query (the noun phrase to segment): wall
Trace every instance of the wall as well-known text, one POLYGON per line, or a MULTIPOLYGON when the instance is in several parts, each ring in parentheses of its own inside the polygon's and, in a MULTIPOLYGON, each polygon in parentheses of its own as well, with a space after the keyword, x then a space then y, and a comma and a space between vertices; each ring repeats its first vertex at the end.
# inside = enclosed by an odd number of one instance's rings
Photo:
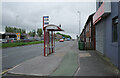
MULTIPOLYGON (((108 14, 110 15, 100 21, 95 25, 96 29, 96 50, 100 52, 110 58, 114 65, 115 64, 117 67, 118 65, 118 61, 119 63, 119 67, 120 67, 120 62, 119 61, 120 59, 120 46, 119 46, 119 50, 118 48, 118 42, 113 43, 112 40, 112 18, 115 18, 113 17, 118 16, 118 3, 116 2, 112 2, 111 5, 111 14, 108 14), (119 54, 118 52, 119 51, 119 54)), ((96 7, 97 9, 99 5, 99 4, 97 2, 96 7)), ((119 28, 118 31, 120 30, 120 27, 117 28, 119 28)), ((119 40, 119 45, 120 45, 120 42, 119 40)), ((119 17, 120 19, 120 16, 119 17)))
POLYGON ((105 40, 105 23, 106 19, 103 19, 100 21, 95 25, 96 29, 96 50, 102 53, 103 55, 104 53, 104 51, 105 47, 104 49, 105 45, 104 46, 105 41, 104 38, 105 40))
POLYGON ((105 37, 106 35, 105 42, 105 55, 110 58, 114 65, 115 64, 117 67, 118 65, 118 43, 116 42, 113 43, 112 40, 112 18, 115 18, 113 17, 118 16, 118 3, 116 2, 112 2, 111 5, 112 5, 111 9, 111 13, 106 19, 106 27, 105 25, 106 29, 106 32, 105 37))
MULTIPOLYGON (((120 30, 119 32, 120 28, 120 9, 117 10, 119 10, 118 15, 119 13, 118 18, 119 19, 118 22, 119 20, 118 27, 118 35, 119 33, 118 38, 118 46, 119 44, 118 49, 118 66, 120 70, 120 30)), ((119 9, 120 7, 120 1, 119 3, 119 9)))
POLYGON ((97 0, 96 1, 96 12, 98 10, 99 6, 99 2, 97 2, 97 0))

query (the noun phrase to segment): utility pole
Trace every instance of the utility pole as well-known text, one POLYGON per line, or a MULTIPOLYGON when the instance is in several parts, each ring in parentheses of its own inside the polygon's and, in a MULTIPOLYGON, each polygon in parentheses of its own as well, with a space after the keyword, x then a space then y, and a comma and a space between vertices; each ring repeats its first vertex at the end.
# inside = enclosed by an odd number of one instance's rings
POLYGON ((79 32, 78 36, 80 34, 80 30, 81 20, 81 13, 82 12, 78 11, 79 17, 79 32))
MULTIPOLYGON (((17 21, 19 16, 17 14, 16 19, 16 29, 17 27, 17 21)), ((17 29, 16 32, 17 34, 17 29)))

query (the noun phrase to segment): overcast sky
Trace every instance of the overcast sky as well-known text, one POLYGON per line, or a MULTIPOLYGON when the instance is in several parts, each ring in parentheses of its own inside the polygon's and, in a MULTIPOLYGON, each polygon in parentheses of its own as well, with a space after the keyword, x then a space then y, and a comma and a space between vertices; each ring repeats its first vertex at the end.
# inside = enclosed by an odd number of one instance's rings
POLYGON ((50 23, 58 25, 60 24, 62 25, 62 29, 65 30, 63 33, 70 34, 74 39, 79 32, 79 15, 77 11, 80 11, 81 13, 81 25, 80 27, 82 32, 82 30, 84 25, 89 15, 95 12, 96 8, 95 6, 96 6, 95 2, 3 2, 2 5, 2 26, 9 26, 13 27, 14 25, 16 28, 16 17, 17 19, 17 27, 25 29, 27 29, 27 31, 29 31, 33 29, 42 28, 42 19, 43 15, 49 15, 49 17, 50 23))

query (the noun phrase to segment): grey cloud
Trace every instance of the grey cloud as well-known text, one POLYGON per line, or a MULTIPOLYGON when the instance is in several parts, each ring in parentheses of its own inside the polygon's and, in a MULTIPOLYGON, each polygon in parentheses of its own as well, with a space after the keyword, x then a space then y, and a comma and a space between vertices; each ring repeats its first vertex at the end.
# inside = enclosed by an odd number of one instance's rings
POLYGON ((50 17, 50 23, 58 24, 56 25, 62 24, 62 28, 66 31, 63 33, 69 33, 67 34, 71 33, 71 35, 75 34, 74 35, 78 34, 78 28, 79 22, 78 18, 79 19, 77 11, 81 11, 81 29, 82 29, 87 19, 88 15, 93 14, 91 13, 95 12, 95 3, 91 2, 72 2, 74 3, 70 2, 65 2, 61 3, 55 2, 51 3, 47 2, 46 3, 36 2, 3 2, 3 6, 1 7, 3 7, 2 11, 3 9, 2 15, 3 19, 1 20, 3 21, 2 24, 4 26, 8 25, 9 26, 16 26, 16 16, 20 16, 17 19, 18 26, 17 24, 17 26, 25 29, 29 30, 29 31, 33 29, 42 28, 42 16, 45 15, 49 15, 50 17))

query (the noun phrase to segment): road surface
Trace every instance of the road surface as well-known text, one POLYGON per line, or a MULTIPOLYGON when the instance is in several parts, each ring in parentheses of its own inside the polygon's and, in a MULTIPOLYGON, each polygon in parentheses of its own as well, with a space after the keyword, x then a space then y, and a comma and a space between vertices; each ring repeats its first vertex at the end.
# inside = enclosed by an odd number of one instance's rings
MULTIPOLYGON (((33 58, 40 55, 43 55, 43 50, 44 46, 43 48, 44 44, 34 44, 36 45, 31 45, 16 47, 10 48, 6 48, 2 50, 2 70, 4 70, 12 68, 17 65, 25 61, 33 58)), ((56 49, 62 48, 62 47, 66 46, 69 42, 70 41, 67 41, 63 42, 56 42, 56 49)))

